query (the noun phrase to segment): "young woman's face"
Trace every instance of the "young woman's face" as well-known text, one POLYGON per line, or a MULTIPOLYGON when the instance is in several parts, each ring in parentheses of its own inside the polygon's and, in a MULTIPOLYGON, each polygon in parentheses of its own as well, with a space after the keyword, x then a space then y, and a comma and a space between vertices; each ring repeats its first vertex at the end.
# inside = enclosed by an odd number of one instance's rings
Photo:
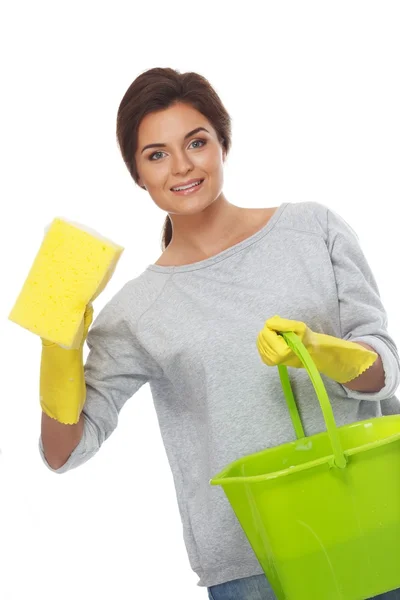
POLYGON ((138 137, 138 146, 135 157, 139 179, 138 183, 146 188, 155 203, 163 210, 171 214, 188 215, 200 212, 214 202, 222 192, 223 182, 223 165, 225 158, 225 152, 219 141, 216 133, 207 119, 193 107, 180 103, 167 109, 146 115, 139 126, 138 137), (204 180, 194 191, 177 193, 171 188, 184 185, 191 180, 204 180), (163 147, 155 147, 158 143, 163 147), (200 128, 203 130, 192 133, 200 128))

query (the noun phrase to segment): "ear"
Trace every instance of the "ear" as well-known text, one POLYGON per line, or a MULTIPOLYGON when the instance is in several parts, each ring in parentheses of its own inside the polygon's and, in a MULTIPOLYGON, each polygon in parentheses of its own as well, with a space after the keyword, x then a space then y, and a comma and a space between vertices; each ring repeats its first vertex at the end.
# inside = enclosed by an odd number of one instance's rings
POLYGON ((140 187, 145 190, 146 190, 146 187, 144 186, 142 181, 140 177, 139 176, 137 183, 139 186, 140 187))

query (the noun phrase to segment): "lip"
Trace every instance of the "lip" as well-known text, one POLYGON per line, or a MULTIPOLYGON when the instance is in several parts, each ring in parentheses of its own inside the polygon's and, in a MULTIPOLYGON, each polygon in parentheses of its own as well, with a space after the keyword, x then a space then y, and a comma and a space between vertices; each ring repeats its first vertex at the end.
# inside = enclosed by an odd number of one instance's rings
POLYGON ((205 180, 194 180, 197 181, 201 181, 201 183, 200 184, 190 188, 184 190, 178 191, 171 190, 174 195, 183 196, 187 196, 196 194, 200 189, 201 191, 204 181, 205 180))
POLYGON ((192 179, 185 182, 181 182, 176 184, 170 188, 172 190, 170 191, 175 191, 173 188, 185 186, 200 181, 205 181, 201 178, 194 178, 196 179, 192 179))

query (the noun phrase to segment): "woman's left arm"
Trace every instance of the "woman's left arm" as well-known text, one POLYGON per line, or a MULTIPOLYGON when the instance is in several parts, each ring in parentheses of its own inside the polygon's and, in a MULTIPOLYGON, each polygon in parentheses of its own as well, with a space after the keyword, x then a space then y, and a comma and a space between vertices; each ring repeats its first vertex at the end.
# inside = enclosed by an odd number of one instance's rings
MULTIPOLYGON (((378 357, 373 365, 363 373, 351 381, 343 385, 350 390, 366 393, 379 393, 385 386, 385 373, 381 356, 379 354, 378 357)), ((376 350, 371 346, 361 342, 357 342, 359 345, 364 347, 369 350, 376 352, 376 350)))
POLYGON ((339 306, 339 314, 342 339, 356 343, 378 353, 378 358, 372 366, 358 377, 343 385, 348 397, 363 400, 384 400, 393 397, 400 383, 400 364, 398 352, 394 341, 387 331, 387 315, 382 303, 376 281, 360 246, 357 236, 350 226, 337 214, 327 209, 327 245, 331 260, 336 281, 339 306))

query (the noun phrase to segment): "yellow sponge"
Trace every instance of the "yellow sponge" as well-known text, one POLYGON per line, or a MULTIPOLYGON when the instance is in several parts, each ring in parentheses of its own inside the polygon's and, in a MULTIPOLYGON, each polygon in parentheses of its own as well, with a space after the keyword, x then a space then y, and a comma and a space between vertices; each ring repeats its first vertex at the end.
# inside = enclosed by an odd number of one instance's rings
POLYGON ((124 248, 104 238, 99 234, 80 225, 72 223, 57 217, 50 225, 18 298, 9 316, 10 320, 43 338, 66 348, 78 348, 81 340, 84 313, 86 306, 96 298, 105 287, 112 276, 124 248))

